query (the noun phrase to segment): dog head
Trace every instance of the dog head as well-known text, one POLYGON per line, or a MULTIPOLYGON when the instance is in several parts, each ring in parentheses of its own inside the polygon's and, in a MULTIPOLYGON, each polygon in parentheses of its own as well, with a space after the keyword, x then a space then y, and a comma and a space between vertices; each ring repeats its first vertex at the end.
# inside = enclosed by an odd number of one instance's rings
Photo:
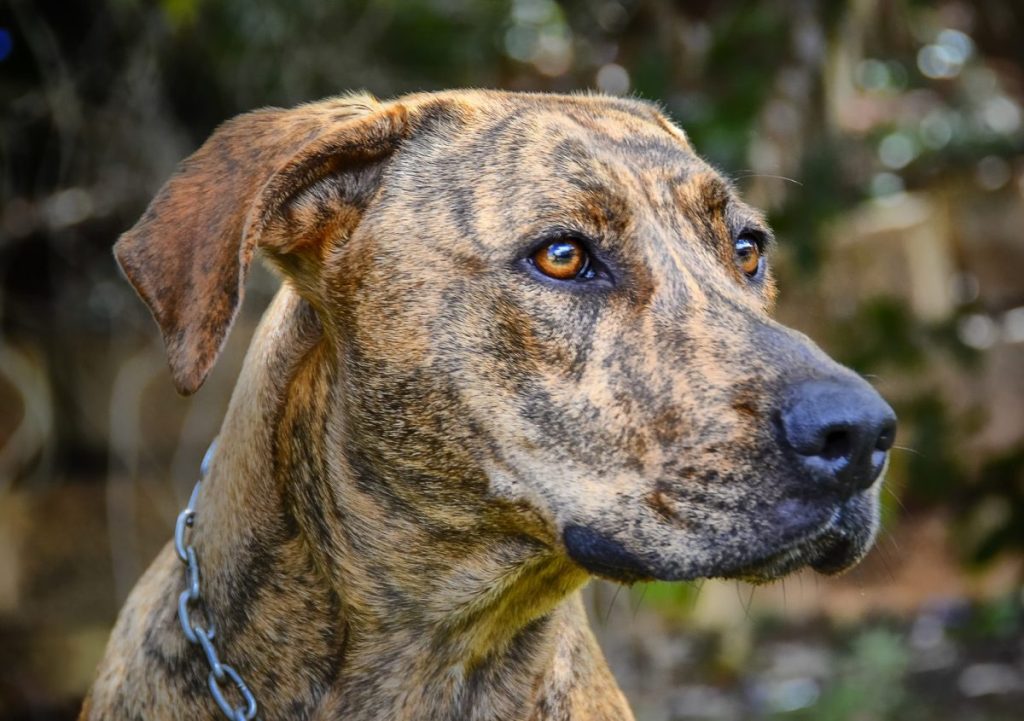
POLYGON ((164 187, 138 224, 118 241, 116 256, 162 329, 177 387, 186 394, 198 389, 217 356, 238 307, 247 267, 258 248, 317 313, 341 387, 335 412, 344 416, 352 466, 432 522, 469 535, 487 530, 532 537, 594 573, 622 581, 730 576, 764 581, 808 564, 825 573, 843 570, 863 556, 876 533, 879 481, 896 426, 892 411, 863 380, 827 357, 812 341, 769 318, 774 289, 767 257, 774 240, 760 215, 739 199, 730 184, 697 156, 684 135, 650 104, 609 98, 472 91, 410 96, 384 105, 364 96, 246 114, 222 126, 164 187))

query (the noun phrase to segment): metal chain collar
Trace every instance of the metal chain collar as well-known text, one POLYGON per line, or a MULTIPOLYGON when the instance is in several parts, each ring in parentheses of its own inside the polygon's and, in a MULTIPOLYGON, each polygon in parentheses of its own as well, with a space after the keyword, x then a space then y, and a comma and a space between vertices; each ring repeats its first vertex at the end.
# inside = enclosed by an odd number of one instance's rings
POLYGON ((208 687, 213 698, 225 717, 233 721, 251 721, 257 712, 257 704, 252 693, 236 670, 221 661, 213 644, 215 630, 201 597, 199 564, 194 547, 186 541, 187 530, 193 527, 196 513, 195 506, 203 480, 206 476, 217 444, 215 439, 204 456, 200 471, 200 477, 193 490, 186 508, 178 515, 175 528, 174 543, 177 554, 185 566, 186 588, 178 598, 178 617, 185 637, 192 644, 197 644, 202 648, 209 666, 208 687), (242 698, 243 704, 234 707, 225 696, 222 684, 230 680, 242 698), (206 626, 194 621, 189 610, 199 611, 206 622, 206 626))

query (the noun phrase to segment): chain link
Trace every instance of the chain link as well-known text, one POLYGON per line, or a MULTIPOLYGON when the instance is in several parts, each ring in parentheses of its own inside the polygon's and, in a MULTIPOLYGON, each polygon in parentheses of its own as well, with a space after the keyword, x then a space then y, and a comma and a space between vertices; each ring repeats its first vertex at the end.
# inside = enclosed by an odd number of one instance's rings
POLYGON ((251 691, 235 669, 221 661, 213 644, 215 631, 201 597, 199 562, 195 548, 187 542, 187 536, 195 521, 196 514, 195 507, 203 480, 206 476, 215 451, 216 439, 208 449, 201 464, 200 477, 193 490, 187 506, 179 515, 175 525, 174 544, 177 555, 184 565, 186 588, 178 597, 178 617, 184 635, 191 644, 199 645, 204 653, 209 668, 208 685, 211 695, 225 717, 233 721, 252 721, 257 711, 257 704, 251 691), (226 697, 222 685, 229 681, 241 696, 243 703, 234 707, 226 697), (203 623, 196 622, 195 611, 203 617, 203 623))

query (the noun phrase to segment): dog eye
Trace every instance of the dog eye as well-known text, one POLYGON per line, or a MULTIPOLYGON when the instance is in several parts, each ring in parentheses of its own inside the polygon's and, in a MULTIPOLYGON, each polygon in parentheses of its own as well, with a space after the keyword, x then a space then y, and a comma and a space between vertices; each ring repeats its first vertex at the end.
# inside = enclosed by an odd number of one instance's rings
POLYGON ((748 236, 742 236, 736 240, 734 247, 735 258, 737 265, 740 269, 747 277, 752 278, 756 276, 760 270, 762 262, 762 256, 760 246, 756 240, 748 236))
POLYGON ((545 275, 558 280, 589 280, 594 275, 589 254, 584 246, 580 241, 570 238, 560 238, 545 244, 533 253, 531 260, 534 266, 545 275))

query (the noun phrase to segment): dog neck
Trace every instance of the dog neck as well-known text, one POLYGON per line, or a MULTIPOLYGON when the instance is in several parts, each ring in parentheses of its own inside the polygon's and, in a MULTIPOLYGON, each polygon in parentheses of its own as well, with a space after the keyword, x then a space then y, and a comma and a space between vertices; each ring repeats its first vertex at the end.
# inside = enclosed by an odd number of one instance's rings
POLYGON ((253 342, 221 432, 218 454, 199 503, 194 542, 202 557, 206 603, 217 625, 221 653, 229 663, 252 669, 248 680, 267 716, 305 711, 355 718, 517 718, 536 702, 541 679, 550 669, 562 644, 586 641, 585 617, 578 600, 563 604, 586 580, 585 574, 536 540, 491 526, 444 525, 421 516, 396 493, 386 469, 372 468, 358 455, 336 413, 337 365, 311 308, 286 286, 272 304, 253 342))

